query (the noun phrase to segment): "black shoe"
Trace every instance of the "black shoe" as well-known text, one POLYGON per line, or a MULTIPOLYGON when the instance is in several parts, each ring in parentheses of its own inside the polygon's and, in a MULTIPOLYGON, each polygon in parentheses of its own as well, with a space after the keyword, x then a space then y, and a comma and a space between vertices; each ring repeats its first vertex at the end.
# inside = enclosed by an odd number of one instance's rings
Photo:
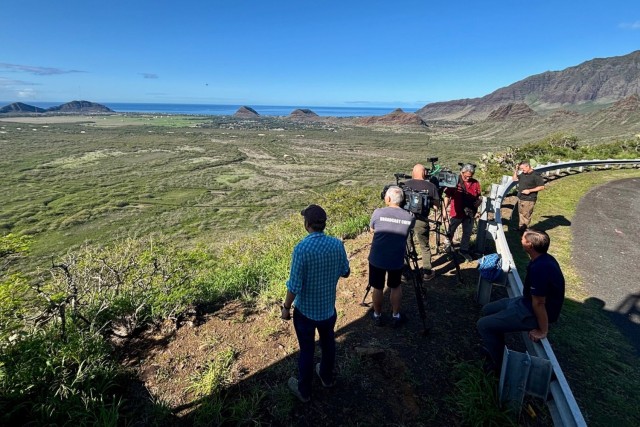
POLYGON ((392 318, 392 326, 393 328, 397 328, 401 326, 402 324, 406 323, 407 319, 406 315, 405 315, 401 313, 400 312, 398 317, 394 316, 392 318))
POLYGON ((432 270, 425 270, 424 274, 423 275, 423 281, 427 282, 428 281, 433 280, 435 277, 435 272, 432 270))
POLYGON ((374 325, 379 327, 383 326, 383 317, 381 313, 379 316, 375 316, 375 312, 371 315, 373 322, 374 325))

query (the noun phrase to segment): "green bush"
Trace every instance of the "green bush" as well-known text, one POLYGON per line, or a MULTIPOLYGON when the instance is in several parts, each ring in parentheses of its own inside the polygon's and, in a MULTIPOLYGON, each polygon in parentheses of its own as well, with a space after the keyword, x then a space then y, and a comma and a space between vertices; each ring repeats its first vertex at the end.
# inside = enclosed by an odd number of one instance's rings
POLYGON ((478 177, 486 190, 493 183, 498 183, 503 175, 511 175, 519 161, 534 160, 539 164, 554 163, 560 161, 606 159, 637 158, 640 154, 640 138, 638 137, 632 139, 603 144, 587 145, 582 146, 578 144, 578 138, 574 136, 558 133, 549 136, 538 142, 526 144, 515 148, 510 147, 501 153, 488 153, 482 156, 480 160, 478 177))
POLYGON ((40 329, 4 347, 0 355, 0 402, 1 424, 10 425, 33 423, 37 425, 65 425, 71 423, 82 425, 116 425, 120 401, 113 397, 118 385, 119 367, 109 358, 109 350, 101 336, 84 333, 68 325, 71 330, 67 335, 65 340, 61 340, 57 330, 51 327, 40 329))

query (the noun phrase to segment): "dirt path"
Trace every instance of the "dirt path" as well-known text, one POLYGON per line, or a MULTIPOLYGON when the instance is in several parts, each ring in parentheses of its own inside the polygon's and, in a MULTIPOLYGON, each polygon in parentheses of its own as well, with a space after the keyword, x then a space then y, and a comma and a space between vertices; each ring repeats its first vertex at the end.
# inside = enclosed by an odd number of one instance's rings
MULTIPOLYGON (((423 325, 418 313, 412 284, 404 283, 403 311, 409 316, 409 322, 398 329, 372 326, 369 316, 369 309, 360 305, 364 295, 367 279, 367 259, 371 236, 365 234, 346 243, 353 274, 339 283, 337 299, 338 322, 336 327, 338 344, 337 385, 334 389, 323 389, 319 383, 314 383, 312 402, 300 405, 288 392, 285 380, 296 375, 297 343, 292 323, 280 320, 277 307, 257 308, 234 301, 194 322, 175 330, 157 331, 127 345, 127 364, 132 367, 142 381, 138 393, 150 393, 156 400, 170 406, 178 415, 173 421, 191 425, 200 405, 189 388, 197 374, 221 351, 232 349, 236 353, 229 389, 241 394, 264 393, 262 408, 267 409, 257 417, 274 425, 385 425, 392 424, 415 425, 454 425, 458 422, 448 399, 455 395, 451 372, 454 366, 462 361, 478 360, 479 341, 473 320, 478 318, 479 308, 473 299, 476 276, 475 262, 460 264, 464 285, 459 284, 452 263, 447 261, 447 256, 435 256, 434 263, 438 276, 426 285, 428 321, 432 332, 423 336, 423 325)), ((384 301, 388 312, 388 295, 384 301)))

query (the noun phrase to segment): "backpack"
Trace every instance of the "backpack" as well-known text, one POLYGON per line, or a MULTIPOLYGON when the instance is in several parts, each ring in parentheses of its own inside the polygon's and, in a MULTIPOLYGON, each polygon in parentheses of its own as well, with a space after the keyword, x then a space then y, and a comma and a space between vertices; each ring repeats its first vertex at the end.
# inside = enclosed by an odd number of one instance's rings
POLYGON ((486 280, 490 282, 495 282, 501 277, 502 273, 502 259, 500 254, 496 253, 492 253, 484 256, 478 261, 478 269, 481 276, 486 280))

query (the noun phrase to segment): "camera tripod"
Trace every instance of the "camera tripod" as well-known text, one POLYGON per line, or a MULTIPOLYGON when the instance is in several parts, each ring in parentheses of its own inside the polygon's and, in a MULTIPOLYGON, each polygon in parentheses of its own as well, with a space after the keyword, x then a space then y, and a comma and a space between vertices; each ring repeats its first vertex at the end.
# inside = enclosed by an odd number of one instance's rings
MULTIPOLYGON (((410 279, 413 283, 418 311, 423 324, 423 335, 426 336, 429 332, 430 329, 427 324, 426 315, 426 311, 424 301, 426 297, 423 287, 422 273, 418 263, 419 258, 415 247, 414 238, 414 232, 412 228, 406 242, 406 248, 404 257, 406 266, 408 267, 410 279)), ((364 297, 360 305, 363 306, 369 306, 365 301, 371 289, 371 285, 369 284, 366 289, 364 297)))
POLYGON ((452 261, 456 270, 457 279, 459 284, 464 284, 461 275, 460 266, 453 247, 453 236, 450 232, 449 225, 449 217, 446 211, 441 194, 438 206, 434 211, 434 219, 424 218, 427 222, 429 226, 429 233, 433 232, 435 235, 435 254, 446 254, 452 261), (444 242, 442 242, 443 236, 444 238, 444 242))

